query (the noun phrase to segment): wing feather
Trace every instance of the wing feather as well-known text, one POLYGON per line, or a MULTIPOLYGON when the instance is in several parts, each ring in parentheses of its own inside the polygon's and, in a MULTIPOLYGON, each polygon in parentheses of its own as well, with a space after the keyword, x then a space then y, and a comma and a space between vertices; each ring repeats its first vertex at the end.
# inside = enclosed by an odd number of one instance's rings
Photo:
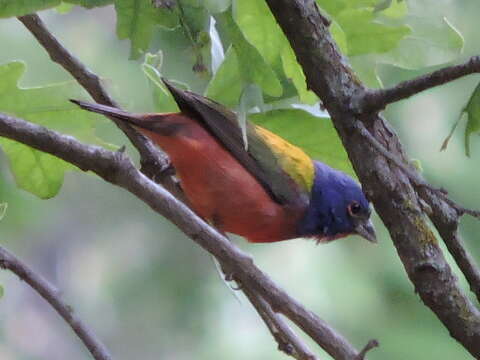
MULTIPOLYGON (((283 205, 306 206, 309 200, 307 183, 303 182, 298 183, 298 179, 288 173, 296 169, 285 169, 285 161, 275 153, 276 149, 269 140, 265 138, 265 134, 252 124, 247 121, 247 128, 248 150, 245 149, 242 133, 238 123, 236 114, 222 105, 202 96, 176 87, 167 80, 163 79, 163 81, 173 96, 181 111, 194 116, 201 121, 205 126, 260 183, 276 202, 283 205)), ((308 158, 307 163, 312 161, 302 152, 308 158)), ((309 170, 301 169, 308 172, 309 170)))

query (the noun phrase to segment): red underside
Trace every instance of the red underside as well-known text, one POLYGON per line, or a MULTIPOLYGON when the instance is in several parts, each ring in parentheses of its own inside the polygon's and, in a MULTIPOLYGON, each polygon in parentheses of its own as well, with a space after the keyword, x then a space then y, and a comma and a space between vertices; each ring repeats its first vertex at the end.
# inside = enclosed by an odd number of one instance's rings
POLYGON ((258 182, 227 150, 196 121, 181 114, 170 114, 165 116, 163 120, 183 125, 174 135, 164 136, 144 129, 140 129, 143 133, 152 139, 169 155, 187 197, 197 214, 208 220, 221 230, 246 237, 251 242, 273 242, 296 237, 296 226, 302 211, 285 208, 274 202, 258 182))

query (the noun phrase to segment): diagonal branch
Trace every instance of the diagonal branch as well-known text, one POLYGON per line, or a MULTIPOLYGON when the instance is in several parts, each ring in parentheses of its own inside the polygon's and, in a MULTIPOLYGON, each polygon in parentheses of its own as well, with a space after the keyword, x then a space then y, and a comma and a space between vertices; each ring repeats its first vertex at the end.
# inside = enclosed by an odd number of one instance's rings
POLYGON ((240 283, 256 291, 269 305, 274 311, 283 314, 307 334, 328 353, 337 360, 354 360, 359 354, 349 342, 321 319, 285 292, 254 264, 250 256, 242 251, 197 216, 185 205, 164 189, 138 171, 127 156, 122 151, 112 152, 97 146, 82 144, 72 137, 63 135, 40 126, 11 116, 0 114, 0 136, 21 142, 36 149, 56 156, 76 166, 84 171, 92 171, 107 181, 125 189, 150 206, 153 210, 167 218, 196 243, 218 259, 224 269, 228 269, 240 283))
MULTIPOLYGON (((47 52, 52 60, 60 65, 75 78, 80 85, 88 92, 95 101, 101 104, 118 107, 118 104, 112 99, 104 88, 99 77, 83 64, 63 46, 47 28, 39 16, 35 14, 18 17, 18 18, 44 48, 47 52)), ((141 134, 129 125, 124 122, 110 118, 126 135, 139 152, 141 157, 142 171, 151 178, 155 178, 161 170, 169 168, 169 161, 167 156, 147 138, 141 134)), ((158 178, 166 187, 177 195, 180 195, 176 184, 168 177, 158 178)))
POLYGON ((466 250, 462 240, 458 232, 459 218, 459 214, 458 210, 443 198, 439 197, 436 193, 428 189, 422 188, 417 190, 424 201, 426 201, 432 210, 427 214, 437 229, 439 234, 442 238, 454 260, 464 275, 470 287, 470 289, 476 296, 480 303, 480 271, 475 261, 472 257, 466 250))
POLYGON ((96 338, 94 334, 73 311, 71 307, 62 300, 57 290, 49 283, 6 249, 0 246, 0 268, 9 270, 16 274, 19 278, 27 283, 43 298, 48 302, 69 325, 88 349, 92 356, 96 360, 111 360, 112 358, 105 346, 96 338))
POLYGON ((468 75, 480 72, 480 56, 472 56, 469 60, 462 64, 446 67, 418 77, 413 79, 402 82, 391 88, 375 90, 371 89, 365 93, 360 102, 360 110, 363 114, 375 112, 382 110, 389 104, 405 99, 431 88, 442 85, 468 75))
POLYGON ((281 317, 273 311, 269 304, 260 296, 256 292, 245 286, 241 286, 241 289, 257 311, 268 328, 278 345, 278 349, 286 354, 294 357, 299 360, 319 360, 308 347, 295 333, 281 317))

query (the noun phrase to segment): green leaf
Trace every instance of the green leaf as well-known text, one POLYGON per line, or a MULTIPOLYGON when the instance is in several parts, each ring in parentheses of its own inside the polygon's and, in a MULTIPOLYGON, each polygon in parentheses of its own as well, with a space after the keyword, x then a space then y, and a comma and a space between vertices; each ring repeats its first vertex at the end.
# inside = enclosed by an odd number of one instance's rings
POLYGON ((17 185, 21 188, 28 191, 41 198, 46 199, 53 197, 58 193, 63 183, 64 175, 65 171, 74 169, 73 166, 50 155, 35 150, 31 148, 16 142, 4 139, 0 139, 0 144, 10 161, 10 168, 14 175, 17 185))
POLYGON ((382 88, 383 84, 378 73, 378 68, 376 62, 376 60, 373 55, 365 55, 363 56, 358 56, 350 58, 350 63, 355 71, 356 76, 366 85, 372 88, 382 88))
POLYGON ((406 1, 393 3, 391 7, 381 13, 387 15, 382 18, 386 23, 397 24, 401 21, 411 29, 411 33, 399 41, 398 45, 386 53, 378 54, 367 54, 351 57, 350 61, 360 79, 372 87, 381 87, 381 82, 377 73, 380 64, 385 64, 410 70, 415 70, 438 65, 456 59, 463 49, 464 42, 460 33, 441 15, 436 15, 434 10, 435 2, 431 0, 427 0, 420 2, 408 1, 408 16, 403 16, 407 11, 406 1), (429 12, 429 16, 424 15, 429 12))
POLYGON ((217 15, 218 20, 226 30, 232 43, 233 48, 237 55, 240 73, 246 83, 254 83, 261 87, 265 94, 275 97, 281 96, 283 92, 282 86, 274 71, 258 51, 251 43, 247 41, 235 22, 233 20, 229 12, 217 15))
POLYGON ((480 83, 475 89, 470 98, 464 111, 468 115, 467 125, 465 131, 465 151, 467 156, 470 156, 470 142, 469 142, 471 134, 480 132, 480 83))
POLYGON ((446 149, 451 138, 455 130, 459 123, 463 118, 466 113, 467 123, 465 130, 464 138, 465 152, 468 157, 470 157, 470 136, 475 133, 480 133, 480 82, 474 90, 466 106, 462 110, 458 118, 453 125, 451 131, 442 144, 441 151, 446 149))
POLYGON ((161 71, 163 56, 161 52, 154 54, 146 53, 145 60, 142 66, 142 70, 146 76, 151 86, 154 101, 157 111, 162 112, 173 112, 178 111, 178 107, 172 96, 165 87, 162 81, 161 71))
MULTIPOLYGON (((26 88, 18 87, 17 83, 25 71, 25 64, 20 62, 12 62, 0 66, 0 111, 17 116, 57 131, 73 135, 83 141, 104 145, 100 140, 93 135, 93 126, 98 118, 68 102, 69 98, 85 97, 76 83, 72 82, 50 85, 42 87, 26 88)), ((50 198, 57 194, 63 182, 64 172, 75 168, 71 165, 55 157, 11 140, 0 138, 0 144, 10 161, 10 166, 18 186, 42 198, 50 198)))
POLYGON ((299 95, 300 101, 304 103, 312 105, 318 101, 318 97, 311 91, 307 90, 306 79, 302 69, 300 65, 297 61, 294 53, 290 46, 285 46, 282 53, 281 57, 284 71, 286 76, 291 79, 299 95))
POLYGON ((412 34, 403 39, 396 48, 389 52, 378 57, 377 61, 393 65, 407 69, 419 69, 425 67, 434 66, 454 60, 462 51, 464 43, 464 39, 458 30, 444 17, 426 17, 419 15, 410 15, 406 21, 412 30, 412 34))
POLYGON ((398 44, 401 39, 411 33, 410 29, 407 25, 394 26, 390 26, 374 22, 375 16, 371 10, 363 9, 347 9, 338 14, 336 20, 346 34, 348 45, 348 55, 351 56, 373 53, 383 53, 394 49, 398 44))
POLYGON ((59 5, 61 1, 59 0, 29 0, 25 1, 13 0, 0 0, 0 18, 12 17, 17 16, 21 16, 33 13, 42 10, 48 9, 59 5))
POLYGON ((210 98, 228 107, 234 107, 238 104, 243 88, 244 82, 240 74, 238 61, 236 53, 232 47, 229 47, 225 55, 224 61, 223 61, 215 74, 209 83, 205 95, 210 98))
POLYGON ((316 0, 317 3, 320 8, 327 12, 330 16, 334 17, 337 14, 342 10, 346 8, 347 4, 347 0, 316 0))
MULTIPOLYGON (((288 41, 264 1, 248 0, 244 0, 235 2, 234 14, 235 21, 245 37, 258 51, 269 65, 275 68, 279 75, 282 71, 275 67, 280 61, 285 76, 291 80, 297 91, 300 99, 304 103, 311 104, 315 103, 318 99, 314 93, 307 90, 304 73, 301 67, 298 63, 288 41)), ((343 34, 337 24, 335 34, 340 37, 343 34)))
POLYGON ((230 6, 232 1, 233 0, 204 0, 204 6, 208 11, 210 14, 214 14, 226 11, 230 6))
POLYGON ((402 18, 406 16, 408 12, 408 9, 406 1, 400 1, 396 0, 398 1, 393 1, 388 8, 384 9, 383 14, 388 17, 395 19, 397 19, 402 18))
POLYGON ((288 44, 283 33, 269 9, 265 1, 251 0, 243 0, 235 2, 234 18, 238 26, 245 37, 259 52, 269 65, 273 65, 278 59, 282 51, 284 46, 288 44))
POLYGON ((3 285, 0 285, 0 297, 1 299, 4 295, 4 289, 3 285))
POLYGON ((387 10, 391 5, 391 0, 316 0, 317 4, 325 11, 334 18, 341 12, 345 10, 352 9, 367 9, 372 12, 378 12, 383 10, 387 10))
POLYGON ((264 113, 254 114, 249 117, 249 119, 260 126, 264 127, 304 150, 312 158, 326 163, 353 176, 355 176, 351 165, 344 148, 329 118, 317 117, 303 110, 297 109, 282 109, 280 110, 275 110, 264 113))
POLYGON ((400 20, 406 16, 407 12, 407 6, 405 1, 377 0, 317 0, 317 2, 332 18, 334 27, 331 27, 332 35, 339 45, 343 53, 353 56, 373 53, 378 54, 387 52, 397 47, 400 41, 408 35, 411 31, 407 24, 401 24, 400 20), (382 21, 386 19, 390 21, 382 21))
POLYGON ((346 34, 336 21, 332 20, 332 22, 330 26, 330 29, 332 36, 339 47, 341 52, 345 54, 349 53, 348 52, 348 46, 346 34))
POLYGON ((111 4, 115 1, 113 0, 63 0, 63 2, 81 6, 88 9, 96 7, 101 7, 106 6, 111 4))
POLYGON ((178 18, 176 14, 167 8, 155 8, 152 4, 151 0, 115 0, 115 7, 117 15, 117 36, 121 39, 130 39, 131 45, 130 58, 135 59, 139 58, 141 54, 148 50, 155 28, 158 25, 168 28, 173 28, 178 26, 178 18))
POLYGON ((65 14, 69 13, 74 7, 76 5, 64 2, 61 2, 56 8, 55 6, 55 11, 62 15, 65 14))

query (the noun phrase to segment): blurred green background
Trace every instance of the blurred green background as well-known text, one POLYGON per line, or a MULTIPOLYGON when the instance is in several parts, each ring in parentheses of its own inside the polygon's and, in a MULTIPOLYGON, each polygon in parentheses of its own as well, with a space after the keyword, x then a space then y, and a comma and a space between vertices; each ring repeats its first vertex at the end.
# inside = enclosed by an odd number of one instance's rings
MULTIPOLYGON (((1 155, 0 200, 9 203, 8 211, 1 223, 1 242, 55 284, 75 310, 96 332, 117 359, 286 359, 278 350, 268 331, 244 298, 237 299, 221 280, 209 255, 133 196, 89 174, 69 172, 59 195, 49 200, 41 200, 17 188, 8 169, 8 161, 1 155)), ((369 359, 469 359, 469 354, 451 338, 437 319, 420 301, 407 278, 388 235, 376 217, 380 245, 373 246, 355 236, 320 247, 311 241, 297 240, 265 245, 251 245, 240 239, 233 240, 241 247, 254 255, 256 262, 290 293, 342 333, 359 349, 371 338, 379 339, 381 346, 369 354, 369 359)), ((453 197, 466 206, 479 208, 480 196, 478 189, 480 146, 474 138, 471 159, 465 157, 461 129, 456 133, 447 151, 439 152, 440 145, 480 78, 471 76, 389 107, 385 115, 397 130, 411 157, 420 160, 427 179, 435 185, 447 188, 453 197)), ((153 110, 151 91, 137 61, 128 61, 129 44, 115 36, 115 13, 110 6, 93 10, 76 9, 65 15, 50 11, 40 13, 50 29, 82 61, 101 77, 111 93, 125 108, 138 111, 153 110)), ((0 277, 6 293, 0 301, 0 360, 24 359, 88 359, 89 355, 71 331, 39 296, 9 273, 2 271, 0 277)), ((29 65, 21 86, 36 86, 71 79, 60 67, 53 63, 25 28, 13 18, 0 21, 0 63, 21 59, 29 65)), ((478 53, 480 47, 477 26, 480 3, 475 0, 466 0, 455 3, 443 0, 434 11, 444 13, 465 38, 464 58, 478 53)), ((194 90, 202 92, 208 80, 192 72, 192 56, 179 46, 163 45, 160 29, 155 46, 165 52, 164 74, 190 84, 194 90)), ((461 230, 470 251, 479 259, 480 247, 477 241, 480 223, 465 217, 461 230)), ((418 74, 384 65, 380 70, 386 86, 418 74)), ((99 120, 98 132, 113 143, 121 145, 128 141, 106 120, 99 120)), ((330 358, 320 349, 313 347, 322 359, 330 358)), ((458 278, 468 291, 461 274, 458 278)))

